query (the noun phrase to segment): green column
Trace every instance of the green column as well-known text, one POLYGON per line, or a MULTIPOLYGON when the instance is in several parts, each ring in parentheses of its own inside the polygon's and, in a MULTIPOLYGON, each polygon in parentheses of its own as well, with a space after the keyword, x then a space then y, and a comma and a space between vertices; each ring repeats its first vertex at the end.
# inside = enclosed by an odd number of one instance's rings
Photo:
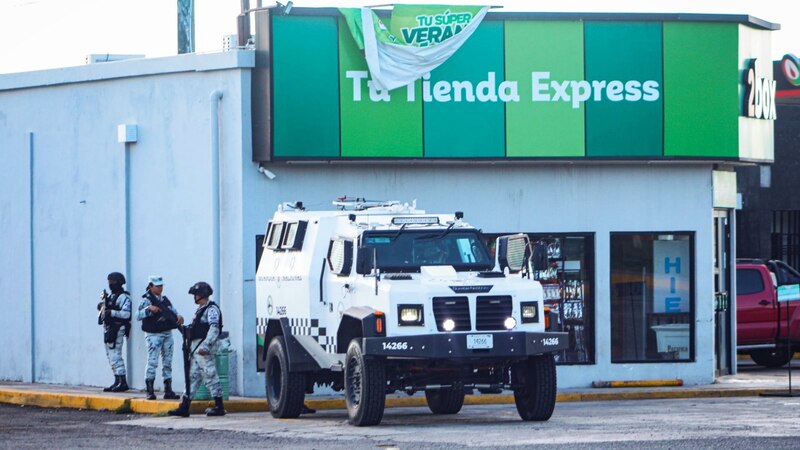
POLYGON ((272 23, 273 61, 272 69, 273 79, 272 99, 273 107, 273 156, 278 157, 339 157, 339 83, 338 76, 337 19, 333 17, 275 16, 272 23))
POLYGON ((592 82, 592 98, 586 102, 586 124, 587 157, 661 157, 663 146, 663 99, 661 22, 634 23, 630 22, 586 22, 585 27, 586 81, 592 82), (594 82, 604 82, 603 87, 595 86, 594 82))
POLYGON ((532 72, 549 72, 549 80, 582 80, 584 75, 583 30, 582 22, 543 21, 539 22, 508 20, 505 24, 505 66, 508 79, 519 81, 520 101, 506 103, 506 136, 508 157, 581 157, 585 156, 584 115, 584 105, 574 108, 569 102, 532 101, 532 72))

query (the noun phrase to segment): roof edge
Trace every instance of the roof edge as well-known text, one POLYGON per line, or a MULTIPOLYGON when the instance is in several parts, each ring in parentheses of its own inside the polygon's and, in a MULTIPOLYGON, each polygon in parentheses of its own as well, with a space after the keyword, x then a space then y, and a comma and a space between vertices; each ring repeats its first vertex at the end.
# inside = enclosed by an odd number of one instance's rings
POLYGON ((236 69, 247 69, 255 67, 255 52, 251 50, 233 50, 225 52, 185 54, 154 58, 139 58, 69 67, 7 74, 0 74, 0 92, 4 91, 115 79, 133 77, 188 72, 197 72, 236 69))

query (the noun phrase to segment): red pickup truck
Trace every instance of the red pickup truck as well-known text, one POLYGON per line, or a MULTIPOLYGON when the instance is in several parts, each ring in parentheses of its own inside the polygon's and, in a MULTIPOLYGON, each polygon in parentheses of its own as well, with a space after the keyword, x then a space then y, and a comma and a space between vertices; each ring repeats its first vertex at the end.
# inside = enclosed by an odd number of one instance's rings
MULTIPOLYGON (((777 286, 796 284, 800 284, 800 273, 782 261, 773 260, 739 259, 737 263, 737 288, 736 303, 737 325, 737 353, 748 354, 756 364, 771 367, 779 367, 788 363, 791 357, 787 347, 787 303, 779 303, 777 297, 777 286)), ((800 341, 800 301, 790 301, 788 305, 792 347, 797 349, 800 341)))

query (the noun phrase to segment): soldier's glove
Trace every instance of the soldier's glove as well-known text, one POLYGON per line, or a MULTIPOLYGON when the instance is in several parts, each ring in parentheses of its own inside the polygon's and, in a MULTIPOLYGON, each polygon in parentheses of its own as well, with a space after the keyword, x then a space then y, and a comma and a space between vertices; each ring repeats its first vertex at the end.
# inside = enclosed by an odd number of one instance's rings
POLYGON ((105 312, 105 316, 107 317, 111 317, 112 311, 110 310, 106 310, 105 312))
POLYGON ((102 306, 103 306, 103 302, 102 301, 97 304, 97 309, 98 311, 101 310, 102 306))

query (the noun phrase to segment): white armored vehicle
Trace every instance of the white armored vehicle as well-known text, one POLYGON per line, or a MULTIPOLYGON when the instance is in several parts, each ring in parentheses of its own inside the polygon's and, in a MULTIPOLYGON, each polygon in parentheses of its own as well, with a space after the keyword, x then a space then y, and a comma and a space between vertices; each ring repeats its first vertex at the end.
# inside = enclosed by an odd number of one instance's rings
POLYGON ((386 393, 423 391, 433 414, 456 414, 463 405, 465 392, 513 390, 517 409, 523 420, 542 421, 550 419, 556 401, 556 371, 553 353, 568 347, 567 333, 546 332, 541 284, 526 277, 525 263, 530 253, 526 236, 514 235, 497 239, 497 257, 492 257, 479 230, 462 221, 464 214, 430 214, 399 202, 371 202, 360 200, 333 202, 342 209, 329 211, 306 211, 300 202, 281 205, 268 225, 256 277, 259 354, 259 365, 265 369, 267 398, 272 416, 282 418, 297 417, 302 411, 305 393, 313 393, 315 385, 344 390, 349 419, 354 426, 376 425, 382 420, 386 393))

